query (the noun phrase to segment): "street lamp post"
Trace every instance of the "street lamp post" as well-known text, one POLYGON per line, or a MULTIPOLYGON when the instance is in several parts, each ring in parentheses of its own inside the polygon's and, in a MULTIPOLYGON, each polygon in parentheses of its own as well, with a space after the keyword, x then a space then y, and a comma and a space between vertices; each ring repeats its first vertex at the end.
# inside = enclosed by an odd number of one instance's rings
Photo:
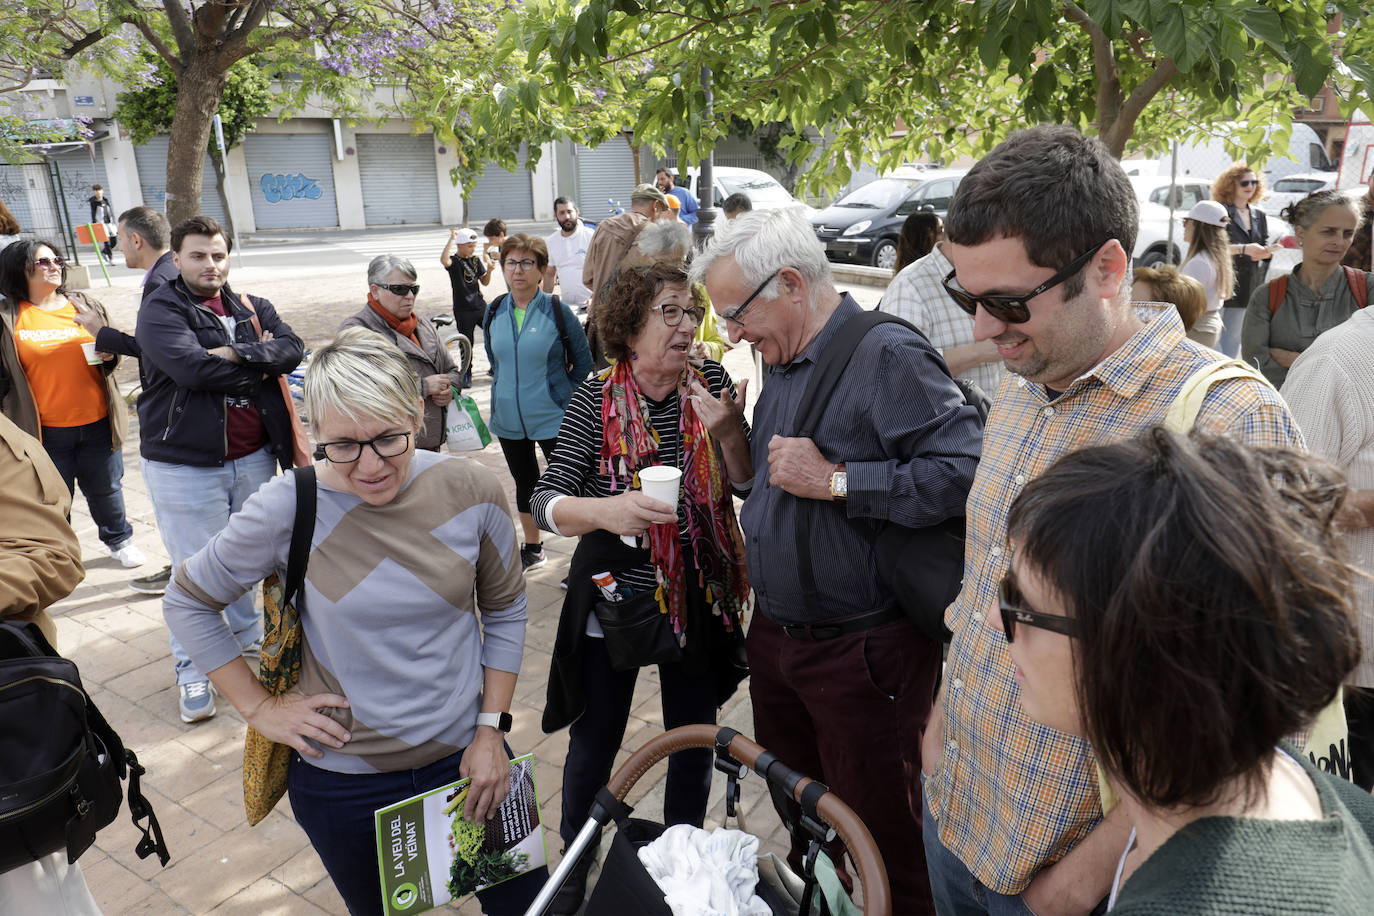
MULTIPOLYGON (((704 246, 714 233, 714 223, 719 212, 714 206, 713 151, 708 151, 700 166, 697 191, 698 195, 698 222, 693 226, 698 246, 704 246)), ((709 66, 703 65, 701 72, 701 82, 706 102, 703 123, 710 123, 713 116, 712 74, 709 66)))

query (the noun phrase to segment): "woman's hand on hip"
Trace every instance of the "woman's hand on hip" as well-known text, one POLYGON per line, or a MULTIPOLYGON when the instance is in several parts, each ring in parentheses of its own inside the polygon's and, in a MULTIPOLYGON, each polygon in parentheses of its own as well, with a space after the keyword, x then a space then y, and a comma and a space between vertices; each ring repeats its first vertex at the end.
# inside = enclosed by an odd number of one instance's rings
POLYGON ((653 524, 676 524, 677 518, 675 507, 647 496, 640 490, 632 490, 604 499, 604 513, 601 528, 616 534, 637 536, 642 534, 653 524))
POLYGON ((707 387, 694 379, 690 386, 690 393, 696 412, 712 436, 724 444, 742 438, 744 411, 747 399, 748 379, 742 379, 738 384, 738 395, 733 395, 728 387, 723 387, 717 396, 713 396, 707 387))
POLYGON ((472 780, 464 803, 463 816, 467 821, 483 822, 493 813, 506 797, 509 791, 510 758, 506 754, 502 733, 488 726, 478 726, 474 738, 463 754, 460 766, 460 776, 472 780))
POLYGON ((340 748, 351 739, 350 733, 340 724, 319 711, 325 707, 346 708, 350 705, 345 697, 334 694, 317 694, 308 696, 293 692, 280 695, 270 695, 245 717, 250 725, 272 741, 292 747, 304 757, 319 758, 324 755, 308 742, 314 741, 323 746, 340 748))

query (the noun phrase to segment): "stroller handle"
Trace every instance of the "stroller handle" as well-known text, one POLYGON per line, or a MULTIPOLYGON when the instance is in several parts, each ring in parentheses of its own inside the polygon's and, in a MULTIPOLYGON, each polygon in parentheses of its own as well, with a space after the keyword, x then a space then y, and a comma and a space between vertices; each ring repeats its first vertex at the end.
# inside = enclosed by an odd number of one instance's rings
MULTIPOLYGON (((867 916, 891 916, 892 906, 885 866, 880 852, 871 834, 856 813, 833 793, 827 792, 817 801, 817 810, 824 821, 836 830, 856 864, 864 891, 864 911, 867 916)), ((621 802, 644 774, 658 762, 679 751, 697 748, 714 748, 721 727, 707 724, 694 724, 675 728, 655 737, 635 751, 613 775, 606 788, 621 802)), ((755 771, 758 758, 766 749, 748 738, 736 733, 729 743, 730 755, 755 771)), ((814 780, 803 776, 793 789, 794 800, 801 802, 803 791, 814 780)))

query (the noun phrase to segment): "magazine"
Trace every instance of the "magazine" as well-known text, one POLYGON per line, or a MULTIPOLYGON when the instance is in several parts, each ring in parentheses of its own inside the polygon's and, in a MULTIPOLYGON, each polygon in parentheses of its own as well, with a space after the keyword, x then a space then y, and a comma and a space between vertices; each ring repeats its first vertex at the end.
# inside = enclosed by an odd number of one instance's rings
POLYGON ((510 792, 495 812, 479 825, 463 820, 462 809, 470 779, 465 779, 380 809, 375 814, 381 880, 385 915, 420 913, 542 866, 547 860, 535 782, 533 754, 511 760, 510 792))

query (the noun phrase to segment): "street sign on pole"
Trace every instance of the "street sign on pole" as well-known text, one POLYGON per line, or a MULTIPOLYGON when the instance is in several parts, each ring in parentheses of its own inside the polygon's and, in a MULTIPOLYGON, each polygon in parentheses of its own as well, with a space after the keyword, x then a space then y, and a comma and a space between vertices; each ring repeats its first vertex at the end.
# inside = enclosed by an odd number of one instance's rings
MULTIPOLYGON (((222 119, 217 112, 213 119, 213 124, 217 146, 219 153, 221 167, 224 172, 224 184, 226 203, 227 208, 230 197, 227 158, 227 150, 223 130, 222 119)), ((242 250, 236 221, 230 216, 231 230, 233 235, 234 249, 238 254, 238 266, 242 269, 242 250)))

